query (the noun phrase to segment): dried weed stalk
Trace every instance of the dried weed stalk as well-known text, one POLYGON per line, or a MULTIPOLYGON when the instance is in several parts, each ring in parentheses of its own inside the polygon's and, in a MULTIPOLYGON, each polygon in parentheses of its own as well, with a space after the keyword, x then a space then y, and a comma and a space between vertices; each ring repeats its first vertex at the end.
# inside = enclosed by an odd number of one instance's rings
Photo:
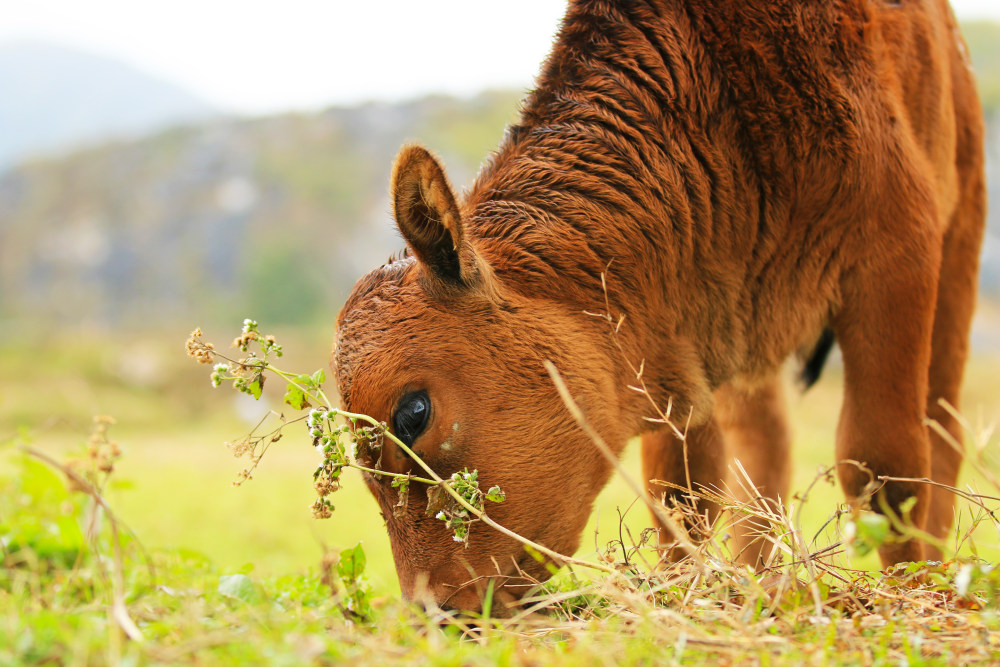
MULTIPOLYGON (((123 646, 119 632, 132 641, 143 642, 143 633, 130 615, 126 598, 125 569, 125 549, 122 538, 123 533, 142 551, 141 545, 133 532, 114 512, 103 497, 103 491, 114 469, 114 464, 122 454, 118 444, 109 438, 108 431, 115 419, 107 416, 94 416, 94 425, 83 454, 64 463, 29 445, 18 442, 14 447, 65 476, 68 490, 85 495, 90 501, 83 520, 84 533, 95 562, 100 565, 97 569, 111 595, 107 610, 109 619, 109 655, 115 664, 121 660, 123 646), (105 556, 101 542, 101 526, 105 519, 110 531, 111 558, 105 556)), ((155 581, 155 572, 150 557, 143 551, 150 582, 155 581)), ((73 570, 80 570, 83 564, 78 560, 73 570)))

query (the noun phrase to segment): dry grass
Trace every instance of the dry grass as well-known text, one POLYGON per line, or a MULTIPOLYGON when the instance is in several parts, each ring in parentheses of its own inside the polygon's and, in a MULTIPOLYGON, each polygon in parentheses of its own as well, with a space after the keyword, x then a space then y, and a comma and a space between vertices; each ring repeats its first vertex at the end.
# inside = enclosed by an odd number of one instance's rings
MULTIPOLYGON (((963 663, 986 664, 1000 662, 1000 619, 996 616, 1000 571, 976 557, 898 565, 879 573, 849 569, 844 564, 845 551, 872 551, 888 541, 927 536, 896 518, 888 519, 862 508, 838 509, 815 536, 803 535, 800 512, 817 481, 832 482, 834 467, 823 470, 805 492, 778 509, 759 495, 743 468, 735 462, 742 497, 757 498, 749 503, 736 500, 730 489, 683 489, 690 503, 652 509, 666 525, 691 529, 664 550, 651 528, 634 537, 621 525, 621 539, 606 546, 600 566, 612 565, 616 574, 593 577, 568 571, 548 584, 541 584, 503 619, 469 621, 438 611, 435 620, 460 627, 464 636, 483 645, 504 635, 532 647, 550 640, 627 649, 631 642, 650 643, 657 654, 678 662, 687 653, 701 661, 726 663, 909 664, 963 663), (741 522, 754 526, 765 545, 763 566, 756 571, 738 562, 729 539, 741 522), (710 501, 724 510, 715 526, 693 511, 695 498, 710 501), (676 553, 679 545, 686 553, 679 562, 665 562, 664 553, 676 553), (689 538, 694 534, 709 535, 703 542, 689 538)), ((968 513, 973 519, 959 531, 952 548, 954 554, 967 546, 975 553, 974 534, 1000 535, 1000 496, 949 487, 927 480, 912 480, 949 489, 956 497, 956 514, 968 513)), ((969 466, 1000 492, 994 472, 997 450, 992 428, 975 432, 957 415, 970 434, 969 466)), ((602 451, 607 449, 563 387, 555 369, 549 369, 570 411, 602 451)), ((873 478, 870 497, 888 478, 873 478)), ((963 446, 945 434, 955 447, 963 446)), ((934 422, 929 428, 943 432, 934 422)), ((616 465, 618 475, 628 474, 616 465)))
MULTIPOLYGON (((705 659, 746 662, 817 660, 822 663, 863 664, 886 661, 896 664, 917 664, 939 658, 973 663, 1000 660, 1000 627, 994 615, 998 580, 987 564, 971 560, 903 565, 880 574, 846 569, 839 558, 849 546, 839 541, 821 545, 804 539, 791 513, 736 503, 717 493, 710 498, 727 506, 730 518, 718 523, 711 537, 677 564, 660 564, 657 550, 648 544, 611 545, 618 575, 585 582, 569 577, 524 601, 527 608, 509 619, 495 622, 493 629, 531 642, 550 636, 576 637, 595 632, 604 641, 624 646, 631 639, 647 638, 679 658, 686 651, 694 651, 705 659), (735 521, 767 521, 775 531, 767 537, 772 546, 765 570, 756 573, 735 562, 726 538, 735 521)), ((481 637, 478 630, 467 628, 468 636, 481 637)), ((847 516, 837 516, 833 522, 847 521, 847 516)))

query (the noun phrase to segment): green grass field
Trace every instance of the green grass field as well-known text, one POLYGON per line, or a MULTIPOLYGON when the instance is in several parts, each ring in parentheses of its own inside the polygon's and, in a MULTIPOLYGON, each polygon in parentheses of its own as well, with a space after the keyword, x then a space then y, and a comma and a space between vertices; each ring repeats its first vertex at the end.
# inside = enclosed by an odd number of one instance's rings
MULTIPOLYGON (((256 660, 208 642, 198 647, 198 614, 208 614, 208 626, 219 626, 219 645, 232 644, 232 623, 261 634, 248 644, 296 665, 298 659, 322 657, 318 662, 336 662, 337 641, 361 630, 341 627, 331 634, 331 618, 340 618, 327 592, 316 583, 324 550, 341 551, 363 542, 372 597, 392 614, 403 614, 391 556, 378 509, 359 479, 352 473, 332 499, 337 508, 331 520, 313 520, 308 509, 314 497, 310 478, 319 458, 309 445, 302 426, 295 426, 270 450, 251 480, 238 488, 231 484, 242 466, 222 444, 246 433, 252 420, 270 408, 281 410, 279 386, 267 386, 260 402, 209 385, 207 366, 197 366, 183 356, 185 330, 174 337, 123 342, 52 338, 22 344, 0 344, 0 444, 0 478, 15 479, 22 469, 13 442, 25 443, 59 460, 84 447, 94 414, 112 415, 117 421, 110 434, 124 450, 104 498, 159 564, 159 589, 136 595, 133 615, 146 619, 142 634, 158 638, 148 651, 115 644, 98 604, 76 611, 69 627, 58 616, 59 603, 50 599, 41 610, 26 610, 25 583, 0 585, 0 612, 5 618, 0 638, 42 645, 42 653, 0 651, 0 663, 40 661, 59 652, 57 664, 92 664, 130 656, 144 663, 184 661, 195 655, 197 665, 224 659, 256 660), (215 592, 218 576, 248 573, 257 586, 254 600, 267 599, 288 613, 275 620, 275 612, 215 592), (301 647, 287 636, 326 631, 323 646, 301 647), (163 590, 205 589, 198 604, 185 597, 166 599, 163 590), (92 629, 87 628, 87 608, 94 616, 92 629), (263 627, 281 627, 278 638, 263 627), (39 640, 38 632, 50 632, 49 640, 39 640)), ((841 387, 838 365, 831 364, 819 385, 805 395, 788 394, 796 441, 794 490, 803 491, 833 459, 833 440, 841 387)), ((475 660, 519 662, 539 646, 507 635, 467 646, 412 627, 371 653, 357 646, 379 640, 369 635, 342 655, 374 656, 389 645, 429 651, 424 658, 457 664, 475 660)), ((625 524, 635 537, 650 522, 647 513, 617 478, 599 497, 578 555, 593 560, 596 548, 619 536, 619 511, 627 514, 625 524)), ((973 423, 1000 423, 1000 355, 978 355, 970 361, 963 410, 973 423)), ((309 372, 326 364, 327 335, 281 336, 288 352, 282 366, 309 372)), ((803 511, 803 532, 811 537, 843 501, 838 487, 821 481, 811 493, 803 511)), ((630 635, 638 645, 592 647, 592 654, 612 661, 621 650, 635 651, 636 661, 653 656, 640 648, 652 638, 640 632, 630 635)), ((995 562, 999 552, 997 531, 985 527, 975 537, 976 554, 995 562)), ((1 505, 0 525, 19 522, 18 513, 38 510, 15 503, 1 505)), ((626 454, 626 467, 638 479, 638 445, 633 443, 626 454)), ((877 559, 871 556, 842 561, 851 568, 877 568, 877 559)), ((587 640, 571 635, 551 645, 562 651, 587 640)), ((207 331, 207 338, 222 342, 229 332, 207 331)), ((131 571, 138 581, 141 566, 131 571)), ((711 651, 715 659, 728 654, 711 651)))

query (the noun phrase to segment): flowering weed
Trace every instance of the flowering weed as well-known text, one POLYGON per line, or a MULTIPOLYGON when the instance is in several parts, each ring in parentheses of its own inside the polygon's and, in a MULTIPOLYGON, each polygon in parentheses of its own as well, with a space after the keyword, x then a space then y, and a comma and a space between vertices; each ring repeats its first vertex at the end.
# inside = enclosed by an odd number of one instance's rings
POLYGON ((274 361, 282 356, 283 350, 273 335, 261 334, 257 321, 245 319, 241 334, 232 343, 244 356, 234 360, 218 352, 213 344, 205 341, 200 328, 194 330, 186 343, 187 354, 200 363, 213 364, 211 382, 214 387, 231 380, 234 389, 260 399, 268 372, 276 375, 286 383, 282 402, 297 411, 309 412, 288 421, 282 412, 268 414, 241 440, 227 445, 236 457, 248 457, 251 463, 240 472, 234 484, 238 485, 249 479, 270 445, 282 438, 285 426, 303 421, 312 445, 323 457, 313 474, 313 487, 317 496, 310 509, 314 517, 322 519, 331 517, 335 508, 329 496, 340 488, 343 468, 354 468, 375 476, 390 478, 399 498, 394 511, 401 512, 407 508, 410 482, 429 484, 427 512, 445 522, 457 541, 468 544, 470 523, 486 519, 486 501, 498 503, 505 499, 504 493, 496 485, 484 493, 479 487, 478 472, 465 470, 443 480, 387 428, 386 424, 365 415, 344 412, 333 407, 323 388, 326 373, 321 369, 311 374, 291 373, 276 367, 274 361), (380 452, 384 438, 389 438, 425 471, 426 476, 393 473, 380 469, 380 452), (278 423, 268 430, 262 428, 269 415, 278 423))

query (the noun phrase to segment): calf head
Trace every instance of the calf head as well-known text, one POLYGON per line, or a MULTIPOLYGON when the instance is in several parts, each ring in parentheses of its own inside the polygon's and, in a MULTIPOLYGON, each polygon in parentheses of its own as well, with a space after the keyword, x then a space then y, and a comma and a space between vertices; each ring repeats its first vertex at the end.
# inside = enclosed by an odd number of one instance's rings
MULTIPOLYGON (((488 507, 489 516, 512 531, 562 553, 573 554, 595 497, 609 475, 608 465, 587 441, 563 405, 542 364, 548 358, 564 371, 571 387, 601 431, 613 434, 612 391, 599 380, 607 362, 593 341, 600 339, 584 315, 553 300, 521 295, 504 284, 503 271, 491 265, 480 241, 476 240, 439 164, 425 149, 413 146, 403 149, 395 165, 391 186, 395 220, 408 246, 408 254, 361 278, 340 314, 333 361, 343 408, 380 419, 442 478, 466 468, 477 469, 483 490, 498 484, 506 494, 506 502, 488 507)), ((517 543, 479 522, 471 526, 468 545, 455 541, 443 522, 426 512, 426 487, 411 483, 407 508, 393 512, 399 496, 388 478, 366 475, 366 483, 377 500, 385 520, 403 593, 408 598, 429 593, 439 604, 468 609, 476 608, 490 578, 503 599, 511 599, 525 583, 519 572, 544 580, 547 570, 517 543)), ((378 465, 388 472, 423 474, 415 463, 386 438, 378 465)))

